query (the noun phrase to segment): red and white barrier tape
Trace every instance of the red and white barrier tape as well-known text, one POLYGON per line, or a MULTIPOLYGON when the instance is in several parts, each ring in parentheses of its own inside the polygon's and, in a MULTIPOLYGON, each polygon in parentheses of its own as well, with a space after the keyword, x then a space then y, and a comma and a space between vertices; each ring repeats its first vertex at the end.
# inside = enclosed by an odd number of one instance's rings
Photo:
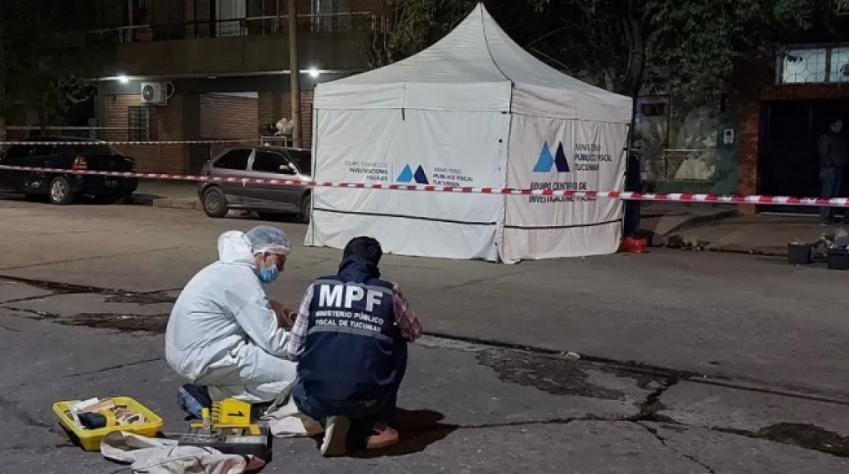
POLYGON ((211 140, 169 140, 147 141, 102 141, 98 140, 74 141, 0 141, 0 146, 27 145, 66 145, 79 146, 102 145, 127 146, 156 145, 171 145, 194 144, 218 144, 241 143, 250 142, 254 143, 262 141, 258 136, 257 138, 243 139, 211 140))
POLYGON ((722 204, 740 204, 833 207, 849 207, 849 198, 826 198, 752 195, 745 196, 684 193, 650 193, 607 191, 582 191, 485 187, 461 187, 415 184, 405 184, 357 183, 322 181, 309 181, 293 179, 275 179, 228 177, 197 175, 179 175, 175 174, 85 170, 78 170, 0 165, 0 170, 38 172, 56 174, 71 174, 158 180, 222 183, 231 183, 282 186, 324 187, 359 189, 413 191, 500 195, 544 196, 571 198, 606 198, 636 201, 655 201, 722 204))

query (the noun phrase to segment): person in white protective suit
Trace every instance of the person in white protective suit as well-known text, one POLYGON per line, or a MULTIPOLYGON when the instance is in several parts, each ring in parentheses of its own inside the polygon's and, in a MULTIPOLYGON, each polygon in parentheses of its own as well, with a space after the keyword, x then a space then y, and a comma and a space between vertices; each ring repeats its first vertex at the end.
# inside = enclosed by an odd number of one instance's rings
POLYGON ((289 240, 281 230, 270 226, 259 226, 247 232, 227 231, 218 238, 219 260, 201 270, 188 282, 175 303, 168 322, 165 338, 166 361, 175 371, 193 384, 180 387, 180 401, 186 411, 197 416, 201 407, 210 402, 232 397, 253 403, 273 401, 296 377, 296 364, 283 358, 289 335, 286 327, 291 327, 295 314, 278 303, 267 298, 262 286, 272 282, 283 269, 290 247, 289 240))

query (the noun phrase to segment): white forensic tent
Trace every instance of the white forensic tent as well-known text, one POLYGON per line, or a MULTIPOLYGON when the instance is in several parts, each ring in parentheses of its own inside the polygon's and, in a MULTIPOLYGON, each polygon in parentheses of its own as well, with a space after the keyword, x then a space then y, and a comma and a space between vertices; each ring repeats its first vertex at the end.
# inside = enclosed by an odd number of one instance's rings
MULTIPOLYGON (((513 42, 480 4, 456 28, 436 44, 409 58, 373 71, 317 85, 314 96, 313 177, 318 181, 381 184, 428 184, 442 186, 621 191, 624 183, 626 138, 632 110, 631 99, 584 83, 549 67, 513 42)), ((378 238, 387 253, 450 258, 475 258, 512 263, 520 260, 615 253, 620 240, 622 205, 617 199, 583 199, 317 187, 314 191, 312 216, 304 244, 342 248, 352 236, 367 235, 378 238)))

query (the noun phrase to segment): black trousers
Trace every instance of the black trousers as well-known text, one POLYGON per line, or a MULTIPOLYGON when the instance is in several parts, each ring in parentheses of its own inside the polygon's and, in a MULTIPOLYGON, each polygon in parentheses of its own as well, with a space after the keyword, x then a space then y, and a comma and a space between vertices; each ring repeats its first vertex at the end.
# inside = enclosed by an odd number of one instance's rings
POLYGON ((300 380, 296 381, 292 394, 294 400, 300 412, 309 416, 324 426, 326 418, 332 416, 346 416, 352 421, 348 439, 350 443, 360 447, 364 446, 365 439, 371 433, 375 423, 392 424, 397 404, 397 396, 399 388, 406 370, 407 358, 407 345, 406 341, 399 341, 394 350, 396 379, 394 384, 386 388, 385 392, 371 397, 367 400, 332 400, 323 398, 307 392, 300 380))

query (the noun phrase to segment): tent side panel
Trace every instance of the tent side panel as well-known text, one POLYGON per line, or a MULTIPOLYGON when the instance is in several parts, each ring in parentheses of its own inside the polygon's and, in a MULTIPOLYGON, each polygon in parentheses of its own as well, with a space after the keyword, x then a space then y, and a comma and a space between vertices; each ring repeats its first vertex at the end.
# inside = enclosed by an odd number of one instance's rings
POLYGON ((406 91, 406 85, 401 83, 391 84, 348 85, 330 82, 316 85, 314 107, 319 110, 330 109, 383 109, 400 108, 404 106, 404 98, 406 91))
MULTIPOLYGON (((401 110, 319 110, 317 114, 317 136, 314 161, 315 180, 322 181, 375 184, 425 184, 459 187, 504 186, 508 115, 498 112, 453 112, 405 109, 401 110)), ((342 247, 351 238, 360 235, 370 235, 380 239, 385 251, 399 254, 459 258, 481 258, 492 260, 497 258, 495 243, 499 217, 503 215, 503 201, 497 196, 461 193, 400 191, 317 187, 314 192, 312 221, 306 241, 307 245, 342 247)))
MULTIPOLYGON (((622 191, 624 183, 625 162, 623 150, 627 135, 627 124, 569 120, 513 115, 507 173, 507 186, 520 188, 589 191, 622 191)), ((531 259, 595 255, 615 252, 620 241, 622 208, 621 201, 604 198, 573 198, 546 196, 509 196, 506 201, 504 241, 500 251, 502 259, 506 262, 531 259)))
POLYGON ((515 114, 532 116, 620 123, 630 123, 631 119, 632 102, 630 98, 601 90, 597 93, 592 90, 564 90, 526 84, 517 84, 512 99, 512 110, 515 114))

